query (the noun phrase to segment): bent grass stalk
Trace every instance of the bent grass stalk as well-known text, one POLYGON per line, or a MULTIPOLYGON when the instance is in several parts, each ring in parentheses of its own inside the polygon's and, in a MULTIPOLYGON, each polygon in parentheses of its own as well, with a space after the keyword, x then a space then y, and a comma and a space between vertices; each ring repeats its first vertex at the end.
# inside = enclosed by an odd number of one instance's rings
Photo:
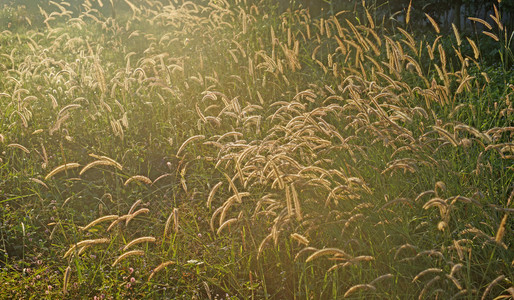
POLYGON ((45 180, 47 180, 59 173, 65 171, 72 169, 77 168, 81 165, 77 163, 66 163, 68 164, 64 164, 55 168, 49 173, 46 175, 45 180))
POLYGON ((146 253, 144 251, 140 250, 133 250, 124 253, 117 258, 113 263, 111 266, 113 267, 115 266, 123 260, 131 256, 142 256, 146 253))

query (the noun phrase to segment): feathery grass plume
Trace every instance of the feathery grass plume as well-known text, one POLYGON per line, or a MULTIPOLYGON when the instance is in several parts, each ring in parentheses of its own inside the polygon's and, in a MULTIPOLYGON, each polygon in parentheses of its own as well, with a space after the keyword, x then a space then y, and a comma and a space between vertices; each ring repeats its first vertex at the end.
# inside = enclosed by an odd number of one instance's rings
POLYGON ((90 245, 87 245, 83 246, 79 249, 77 253, 79 256, 83 254, 85 251, 86 250, 92 246, 90 245))
POLYGON ((457 43, 458 46, 461 46, 462 42, 460 35, 458 31, 458 29, 454 23, 452 23, 452 27, 457 43))
POLYGON ((488 30, 492 30, 492 26, 489 23, 482 19, 473 17, 468 17, 469 20, 472 21, 480 23, 485 26, 488 30))
POLYGON ((493 287, 506 278, 505 277, 504 275, 501 275, 497 277, 497 278, 490 282, 484 291, 484 292, 482 295, 481 300, 483 300, 487 299, 487 296, 493 287))
POLYGON ((343 257, 348 259, 352 258, 351 256, 344 252, 344 251, 337 248, 323 248, 325 249, 318 250, 307 258, 305 262, 309 262, 321 256, 329 255, 333 255, 337 257, 343 257))
POLYGON ((291 197, 291 193, 289 187, 289 185, 287 185, 284 187, 285 191, 285 195, 287 210, 288 216, 290 216, 290 218, 293 214, 293 205, 291 197))
MULTIPOLYGON (((218 214, 219 214, 225 209, 226 205, 225 204, 219 207, 212 213, 210 221, 210 227, 213 232, 215 231, 214 228, 214 222, 218 214)), ((222 220, 221 217, 220 220, 222 220)), ((222 223, 221 221, 220 223, 222 223)), ((171 215, 170 216, 171 218, 171 215)))
POLYGON ((428 19, 438 35, 440 33, 440 29, 437 23, 431 16, 426 13, 425 14, 425 15, 428 19))
POLYGON ((132 246, 136 244, 146 242, 153 243, 157 240, 156 239, 155 237, 147 236, 148 237, 143 237, 137 238, 128 243, 123 249, 123 251, 125 251, 132 246))
POLYGON ((439 126, 433 125, 432 128, 438 132, 440 136, 444 138, 454 146, 457 147, 459 143, 456 140, 454 136, 453 136, 447 131, 439 126))
POLYGON ((110 241, 110 239, 106 238, 98 238, 100 239, 96 239, 84 240, 79 242, 71 246, 69 250, 64 254, 63 258, 65 258, 72 254, 77 248, 80 248, 86 246, 101 244, 109 243, 110 241))
POLYGON ((0 134, 0 143, 4 143, 5 142, 5 138, 4 135, 0 134))
POLYGON ((413 282, 417 281, 419 278, 429 273, 442 273, 443 271, 442 269, 438 268, 429 268, 417 274, 412 281, 413 282))
POLYGON ((364 7, 367 19, 368 19, 369 25, 370 28, 373 29, 375 28, 375 24, 371 15, 366 7, 364 7))
POLYGON ((466 38, 471 46, 473 50, 475 60, 476 59, 478 59, 480 55, 480 52, 475 42, 468 37, 466 37, 466 38))
POLYGON ((453 275, 455 274, 464 266, 460 263, 456 264, 453 266, 449 275, 451 276, 455 276, 453 275))
POLYGON ((119 263, 119 262, 128 257, 131 256, 137 255, 140 256, 144 255, 144 251, 140 250, 134 250, 126 252, 121 255, 113 262, 112 267, 113 267, 119 263))
POLYGON ((88 155, 99 160, 105 160, 110 162, 117 168, 121 170, 123 169, 123 166, 113 159, 109 157, 105 156, 102 156, 91 153, 91 154, 88 155))
POLYGON ((452 281, 452 282, 455 286, 456 287, 460 290, 464 289, 462 287, 462 286, 458 280, 458 279, 451 275, 447 274, 444 276, 451 281, 452 281))
POLYGON ((470 88, 469 81, 470 81, 476 78, 474 77, 476 76, 472 76, 466 75, 467 76, 463 79, 462 80, 455 93, 456 94, 460 94, 466 87, 466 90, 469 90, 470 88))
POLYGON ((205 136, 203 135, 197 135, 193 136, 184 141, 177 151, 176 156, 179 156, 180 154, 185 148, 188 144, 196 140, 200 140, 205 139, 205 136))
POLYGON ((238 203, 242 203, 241 192, 240 194, 237 188, 230 177, 225 173, 223 173, 223 174, 229 183, 230 188, 231 188, 234 193, 235 196, 238 203))
POLYGON ((147 208, 142 208, 129 215, 127 216, 129 216, 126 220, 126 227, 130 221, 138 215, 144 213, 148 213, 150 210, 147 208))
MULTIPOLYGON (((505 232, 507 220, 509 214, 510 213, 506 212, 500 224, 496 234, 495 241, 500 244, 502 242, 505 232)), ((507 203, 506 207, 509 207, 511 202, 514 198, 514 190, 513 190, 510 195, 508 200, 507 203)))
POLYGON ((301 221, 303 219, 302 214, 301 207, 297 191, 294 184, 292 184, 290 185, 292 197, 294 205, 294 210, 296 215, 296 219, 299 221, 301 221))
POLYGON ((223 183, 223 182, 220 181, 212 188, 208 196, 207 201, 207 206, 210 210, 212 202, 214 198, 214 196, 216 192, 223 183))
POLYGON ((378 277, 371 281, 369 284, 375 286, 376 284, 377 283, 383 280, 394 278, 394 275, 393 275, 389 273, 387 274, 385 274, 378 277))
POLYGON ((440 212, 441 218, 444 222, 448 223, 449 221, 449 215, 451 206, 444 200, 440 198, 436 197, 437 198, 433 198, 426 202, 423 206, 424 209, 427 210, 432 207, 438 207, 440 212))
POLYGON ((172 176, 172 174, 168 173, 164 173, 166 174, 161 175, 155 179, 154 180, 152 183, 152 186, 156 184, 156 183, 162 179, 166 178, 167 177, 172 176))
POLYGON ((79 175, 81 175, 85 172, 91 168, 92 168, 99 165, 114 166, 118 167, 110 161, 104 160, 96 160, 98 161, 94 161, 88 164, 83 168, 82 169, 79 173, 79 175))
POLYGON ((12 148, 16 148, 21 150, 26 153, 30 153, 30 151, 25 147, 19 144, 15 143, 10 143, 12 144, 8 144, 7 147, 12 148))
POLYGON ((201 111, 197 103, 195 105, 196 114, 197 113, 201 120, 205 123, 207 123, 207 120, 201 111))
POLYGON ((58 112, 58 118, 62 117, 67 111, 71 109, 75 109, 81 107, 83 107, 79 104, 69 104, 64 107, 58 112))
POLYGON ((497 42, 499 41, 499 39, 497 35, 493 33, 487 31, 483 31, 482 33, 490 37, 497 42))
POLYGON ((45 178, 45 180, 47 180, 57 174, 63 171, 66 171, 75 168, 77 168, 81 165, 77 163, 67 163, 57 167, 50 172, 45 178))
POLYGON ((142 175, 135 175, 129 178, 125 181, 124 186, 127 186, 130 182, 134 181, 138 181, 149 185, 153 182, 147 177, 142 175))
POLYGON ((306 246, 308 246, 308 245, 310 242, 306 237, 297 233, 294 233, 290 235, 291 238, 297 241, 297 242, 306 246))
POLYGON ((47 185, 42 181, 40 179, 34 178, 29 178, 29 180, 30 180, 41 185, 47 189, 49 189, 47 185))
POLYGON ((83 227, 79 227, 80 230, 84 231, 92 227, 101 222, 106 221, 117 219, 120 217, 117 215, 108 215, 106 216, 105 216, 98 218, 87 225, 83 227))
POLYGON ((405 21, 406 25, 408 25, 410 20, 410 16, 412 7, 412 0, 410 0, 409 5, 407 9, 406 17, 405 21))
MULTIPOLYGON (((165 224, 164 233, 164 237, 166 236, 169 230, 169 228, 173 219, 174 214, 174 210, 172 210, 172 211, 169 215, 165 224)), ((214 232, 214 229, 213 230, 214 232)))
POLYGON ((419 300, 424 299, 425 299, 424 296, 425 294, 428 290, 434 283, 440 279, 440 276, 436 276, 425 284, 423 288, 418 297, 419 300))
MULTIPOLYGON (((501 18, 499 11, 496 5, 493 5, 495 16, 489 15, 497 25, 500 30, 501 31, 505 30, 504 29, 503 25, 500 20, 501 18)), ((498 1, 501 2, 501 1, 502 0, 498 1)))
POLYGON ((349 288, 345 293, 343 297, 348 297, 352 294, 356 292, 361 290, 376 291, 376 287, 370 284, 358 284, 349 288))
POLYGON ((261 242, 258 249, 257 258, 258 259, 263 251, 265 246, 269 241, 269 240, 273 238, 273 233, 271 233, 267 235, 261 242))
POLYGON ((218 234, 219 235, 222 230, 226 227, 238 221, 238 218, 232 218, 228 220, 227 220, 221 224, 217 231, 216 230, 216 234, 218 234))
POLYGON ((127 214, 128 215, 132 214, 133 213, 135 208, 140 204, 142 203, 142 199, 138 199, 137 201, 133 203, 133 204, 130 208, 127 214))
POLYGON ((131 214, 127 214, 127 215, 120 216, 120 217, 112 222, 108 227, 106 231, 108 232, 118 224, 123 221, 125 221, 132 216, 131 214))
POLYGON ((67 290, 69 282, 69 281, 71 274, 71 266, 68 266, 65 271, 63 279, 63 294, 67 295, 67 290))
POLYGON ((46 148, 44 146, 42 142, 41 144, 43 160, 42 167, 45 170, 48 165, 48 156, 46 152, 46 148))
POLYGON ((179 218, 178 214, 179 212, 178 208, 174 208, 171 215, 173 218, 174 232, 177 233, 178 233, 179 229, 179 218))
POLYGON ((405 249, 408 249, 415 253, 417 252, 417 248, 416 247, 412 245, 407 243, 399 247, 396 251, 394 257, 395 261, 397 259, 400 253, 401 252, 405 249))
POLYGON ((150 281, 156 273, 160 271, 166 267, 172 264, 176 264, 175 263, 174 261, 167 261, 158 265, 151 273, 148 279, 148 281, 150 281))
POLYGON ((22 121, 24 127, 26 128, 28 127, 28 123, 27 119, 21 112, 17 111, 16 111, 12 114, 16 113, 19 116, 22 121))

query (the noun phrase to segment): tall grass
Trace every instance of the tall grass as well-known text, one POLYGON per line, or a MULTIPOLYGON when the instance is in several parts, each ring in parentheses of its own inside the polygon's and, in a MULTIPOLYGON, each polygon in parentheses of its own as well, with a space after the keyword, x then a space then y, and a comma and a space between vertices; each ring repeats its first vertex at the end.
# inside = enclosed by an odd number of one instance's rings
MULTIPOLYGON (((394 28, 382 27, 365 6, 366 19, 360 20, 344 11, 314 19, 305 8, 290 9, 281 14, 252 0, 195 1, 114 2, 116 14, 106 11, 102 2, 83 1, 79 12, 65 1, 42 7, 33 21, 1 32, 0 81, 0 172, 2 297, 7 297, 136 298, 256 299, 421 298, 507 298, 513 296, 512 203, 514 195, 513 92, 512 70, 503 67, 500 75, 482 60, 481 43, 465 32, 442 33, 434 18, 426 17, 434 32, 415 32, 405 23, 394 28)), ((510 35, 496 12, 496 23, 489 25, 482 38, 493 39, 506 67, 511 50, 502 38, 510 35)))

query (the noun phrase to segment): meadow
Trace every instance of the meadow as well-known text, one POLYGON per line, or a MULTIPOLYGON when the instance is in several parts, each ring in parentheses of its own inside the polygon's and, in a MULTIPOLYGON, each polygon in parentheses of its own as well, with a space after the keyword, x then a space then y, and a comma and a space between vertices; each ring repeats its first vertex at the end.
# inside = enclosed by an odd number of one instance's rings
POLYGON ((48 2, 35 7, 6 3, 0 13, 0 293, 2 299, 426 299, 511 299, 514 295, 514 233, 514 105, 513 30, 503 24, 497 7, 490 21, 471 17, 475 32, 443 28, 427 13, 425 28, 414 27, 409 8, 402 12, 403 22, 377 17, 375 8, 359 4, 358 10, 313 16, 302 6, 279 12, 267 1, 225 0, 115 1, 48 2))

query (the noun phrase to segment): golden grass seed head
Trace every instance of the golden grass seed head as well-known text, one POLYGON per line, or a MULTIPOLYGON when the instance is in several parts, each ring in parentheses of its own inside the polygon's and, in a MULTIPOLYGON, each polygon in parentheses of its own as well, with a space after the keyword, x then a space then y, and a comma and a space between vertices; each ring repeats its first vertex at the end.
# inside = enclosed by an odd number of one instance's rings
POLYGON ((121 255, 113 262, 112 267, 113 267, 123 260, 130 256, 136 256, 134 255, 141 256, 145 254, 145 252, 141 250, 134 250, 126 252, 121 255))
POLYGON ((148 177, 141 175, 135 175, 129 178, 124 182, 124 186, 126 186, 131 182, 136 181, 144 183, 151 186, 152 182, 148 177))
POLYGON ((175 264, 175 262, 173 261, 167 261, 160 264, 154 269, 153 270, 148 279, 149 282, 154 276, 157 273, 163 269, 170 265, 175 264))
POLYGON ((123 249, 123 251, 125 251, 132 246, 136 244, 143 243, 143 242, 154 243, 156 242, 156 238, 155 237, 147 236, 145 237, 143 237, 137 238, 128 243, 123 249))
POLYGON ((77 163, 67 163, 54 168, 50 173, 49 172, 45 178, 45 180, 47 180, 59 173, 65 171, 72 169, 77 168, 81 165, 77 163))
POLYGON ((115 220, 119 218, 119 216, 117 215, 109 215, 105 216, 98 218, 91 222, 87 225, 83 227, 79 227, 80 230, 84 231, 94 226, 99 223, 104 221, 115 220))

